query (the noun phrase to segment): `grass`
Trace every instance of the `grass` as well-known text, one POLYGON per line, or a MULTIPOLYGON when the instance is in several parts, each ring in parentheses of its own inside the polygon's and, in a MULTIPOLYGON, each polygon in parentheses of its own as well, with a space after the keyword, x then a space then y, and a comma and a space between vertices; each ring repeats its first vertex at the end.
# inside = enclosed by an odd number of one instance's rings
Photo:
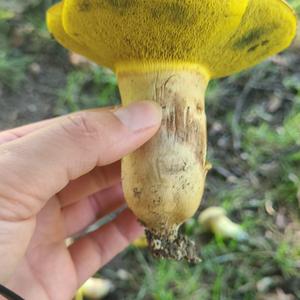
POLYGON ((59 99, 55 109, 55 114, 59 115, 76 111, 80 109, 86 109, 96 107, 102 107, 110 105, 116 105, 120 103, 119 97, 117 91, 116 78, 112 73, 96 66, 92 66, 86 70, 72 70, 67 76, 67 82, 66 86, 59 94, 59 99))
MULTIPOLYGON (((299 283, 300 247, 295 238, 300 230, 299 219, 299 200, 297 196, 300 187, 300 59, 290 52, 282 56, 283 63, 267 62, 252 70, 221 80, 211 82, 207 94, 207 102, 209 141, 209 159, 215 168, 209 173, 206 194, 201 208, 216 205, 224 207, 232 219, 241 224, 251 237, 247 242, 224 241, 205 233, 195 218, 189 221, 184 228, 185 232, 197 241, 203 261, 199 266, 190 266, 184 263, 154 260, 147 252, 130 247, 122 256, 122 262, 116 262, 100 271, 101 275, 109 277, 114 280, 117 290, 112 299, 144 300, 223 300, 258 299, 280 288, 287 294, 292 294, 295 299, 300 299, 300 287, 299 283), (126 281, 118 279, 116 275, 119 268, 126 268, 132 276, 126 281), (260 288, 264 282, 264 289, 260 288)), ((67 57, 67 53, 52 41, 46 31, 44 20, 45 8, 55 1, 41 1, 37 5, 33 6, 19 19, 14 19, 14 15, 0 10, 0 82, 12 93, 22 86, 22 82, 27 76, 30 63, 40 59, 43 55, 50 63, 55 62, 54 56, 67 57), (22 37, 31 42, 21 47, 13 47, 10 43, 14 28, 25 27, 32 29, 22 33, 22 37)), ((64 88, 57 91, 57 100, 54 104, 53 115, 60 115, 81 109, 118 104, 120 100, 116 85, 116 79, 109 71, 93 66, 86 68, 78 68, 65 61, 66 83, 64 88)), ((289 1, 300 13, 300 0, 289 1)))
POLYGON ((4 51, 0 50, 0 80, 1 84, 10 89, 13 90, 17 89, 25 78, 26 76, 26 69, 30 62, 31 62, 30 58, 11 55, 8 53, 4 51))
POLYGON ((294 8, 298 15, 300 14, 300 4, 299 0, 288 0, 287 2, 294 8))
MULTIPOLYGON (((13 49, 9 48, 9 40, 6 38, 9 33, 9 27, 7 23, 0 18, 0 83, 5 86, 11 89, 16 89, 25 77, 25 73, 27 65, 29 64, 30 60, 27 56, 24 56, 13 49)), ((9 17, 8 12, 5 16, 9 17)), ((3 11, 2 17, 5 15, 3 11)), ((13 15, 9 16, 12 17, 13 15)))

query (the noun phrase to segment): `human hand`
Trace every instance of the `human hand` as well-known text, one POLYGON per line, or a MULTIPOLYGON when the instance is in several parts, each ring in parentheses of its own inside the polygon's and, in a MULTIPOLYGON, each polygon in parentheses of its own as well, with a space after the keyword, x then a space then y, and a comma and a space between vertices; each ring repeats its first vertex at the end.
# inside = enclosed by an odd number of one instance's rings
POLYGON ((26 299, 35 300, 53 299, 58 300, 71 299, 79 287, 99 269, 142 233, 142 228, 130 211, 126 209, 111 222, 92 233, 87 234, 67 248, 65 239, 82 231, 97 220, 124 205, 124 199, 121 187, 120 161, 122 157, 138 148, 154 135, 160 126, 161 118, 161 109, 152 102, 140 102, 132 106, 114 111, 106 110, 83 112, 7 131, 0 133, 0 282, 26 299))

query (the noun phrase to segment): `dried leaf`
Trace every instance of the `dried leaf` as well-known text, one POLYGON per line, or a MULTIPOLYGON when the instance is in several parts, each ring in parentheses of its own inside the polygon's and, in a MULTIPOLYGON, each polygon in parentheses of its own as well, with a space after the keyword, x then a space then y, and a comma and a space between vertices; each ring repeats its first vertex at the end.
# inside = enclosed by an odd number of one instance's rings
POLYGON ((274 113, 278 111, 282 106, 283 102, 283 99, 275 95, 273 95, 270 100, 268 104, 268 107, 267 108, 270 113, 274 113))
POLYGON ((84 57, 76 53, 72 52, 70 52, 69 56, 71 64, 78 67, 85 68, 89 68, 94 64, 91 61, 84 57))
POLYGON ((265 202, 265 209, 268 214, 272 216, 277 212, 274 210, 272 201, 269 199, 265 202))
POLYGON ((275 293, 270 293, 262 296, 257 299, 260 300, 296 300, 296 299, 293 295, 289 294, 287 294, 281 289, 277 289, 275 293))

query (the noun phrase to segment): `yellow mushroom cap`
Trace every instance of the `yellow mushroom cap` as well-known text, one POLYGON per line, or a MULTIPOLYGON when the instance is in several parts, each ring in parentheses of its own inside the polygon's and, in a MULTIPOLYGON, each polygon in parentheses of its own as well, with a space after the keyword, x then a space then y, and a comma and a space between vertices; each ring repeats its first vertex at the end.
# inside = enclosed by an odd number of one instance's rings
POLYGON ((292 9, 282 0, 133 0, 65 0, 49 10, 47 18, 49 30, 60 43, 66 47, 93 60, 100 65, 108 67, 118 72, 126 68, 148 69, 154 66, 184 68, 188 65, 201 70, 210 78, 223 77, 255 65, 269 56, 281 51, 290 45, 296 33, 296 17, 292 9))
POLYGON ((51 7, 47 12, 47 25, 50 31, 54 36, 56 40, 66 48, 71 50, 86 57, 92 61, 99 62, 100 60, 96 53, 90 50, 89 48, 85 47, 70 36, 66 34, 62 24, 63 2, 59 2, 51 7))

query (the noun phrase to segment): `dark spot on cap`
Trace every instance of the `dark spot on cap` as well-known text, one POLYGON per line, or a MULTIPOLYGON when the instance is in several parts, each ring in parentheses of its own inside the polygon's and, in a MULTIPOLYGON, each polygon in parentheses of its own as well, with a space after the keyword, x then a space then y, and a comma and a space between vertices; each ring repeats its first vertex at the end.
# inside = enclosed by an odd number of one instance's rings
POLYGON ((271 42, 269 40, 265 40, 263 41, 262 41, 261 45, 264 46, 265 46, 271 42))
POLYGON ((261 45, 262 47, 267 45, 268 43, 269 45, 269 40, 265 40, 263 41, 259 44, 254 45, 247 50, 248 53, 253 52, 258 49, 261 45))
POLYGON ((188 6, 181 3, 163 3, 151 9, 151 14, 154 19, 166 20, 166 21, 179 24, 191 24, 195 22, 197 18, 197 16, 195 12, 190 8, 188 6))
POLYGON ((234 43, 234 48, 241 49, 247 47, 255 42, 257 42, 262 36, 268 32, 269 31, 264 28, 257 28, 259 29, 255 29, 248 32, 241 38, 234 43))
POLYGON ((116 9, 128 9, 132 7, 136 2, 136 0, 105 0, 105 2, 111 6, 116 9))
POLYGON ((80 0, 78 4, 79 11, 82 12, 86 12, 90 10, 91 9, 91 5, 90 0, 80 0))
POLYGON ((247 52, 249 52, 249 53, 254 51, 261 45, 257 44, 249 48, 247 52))

